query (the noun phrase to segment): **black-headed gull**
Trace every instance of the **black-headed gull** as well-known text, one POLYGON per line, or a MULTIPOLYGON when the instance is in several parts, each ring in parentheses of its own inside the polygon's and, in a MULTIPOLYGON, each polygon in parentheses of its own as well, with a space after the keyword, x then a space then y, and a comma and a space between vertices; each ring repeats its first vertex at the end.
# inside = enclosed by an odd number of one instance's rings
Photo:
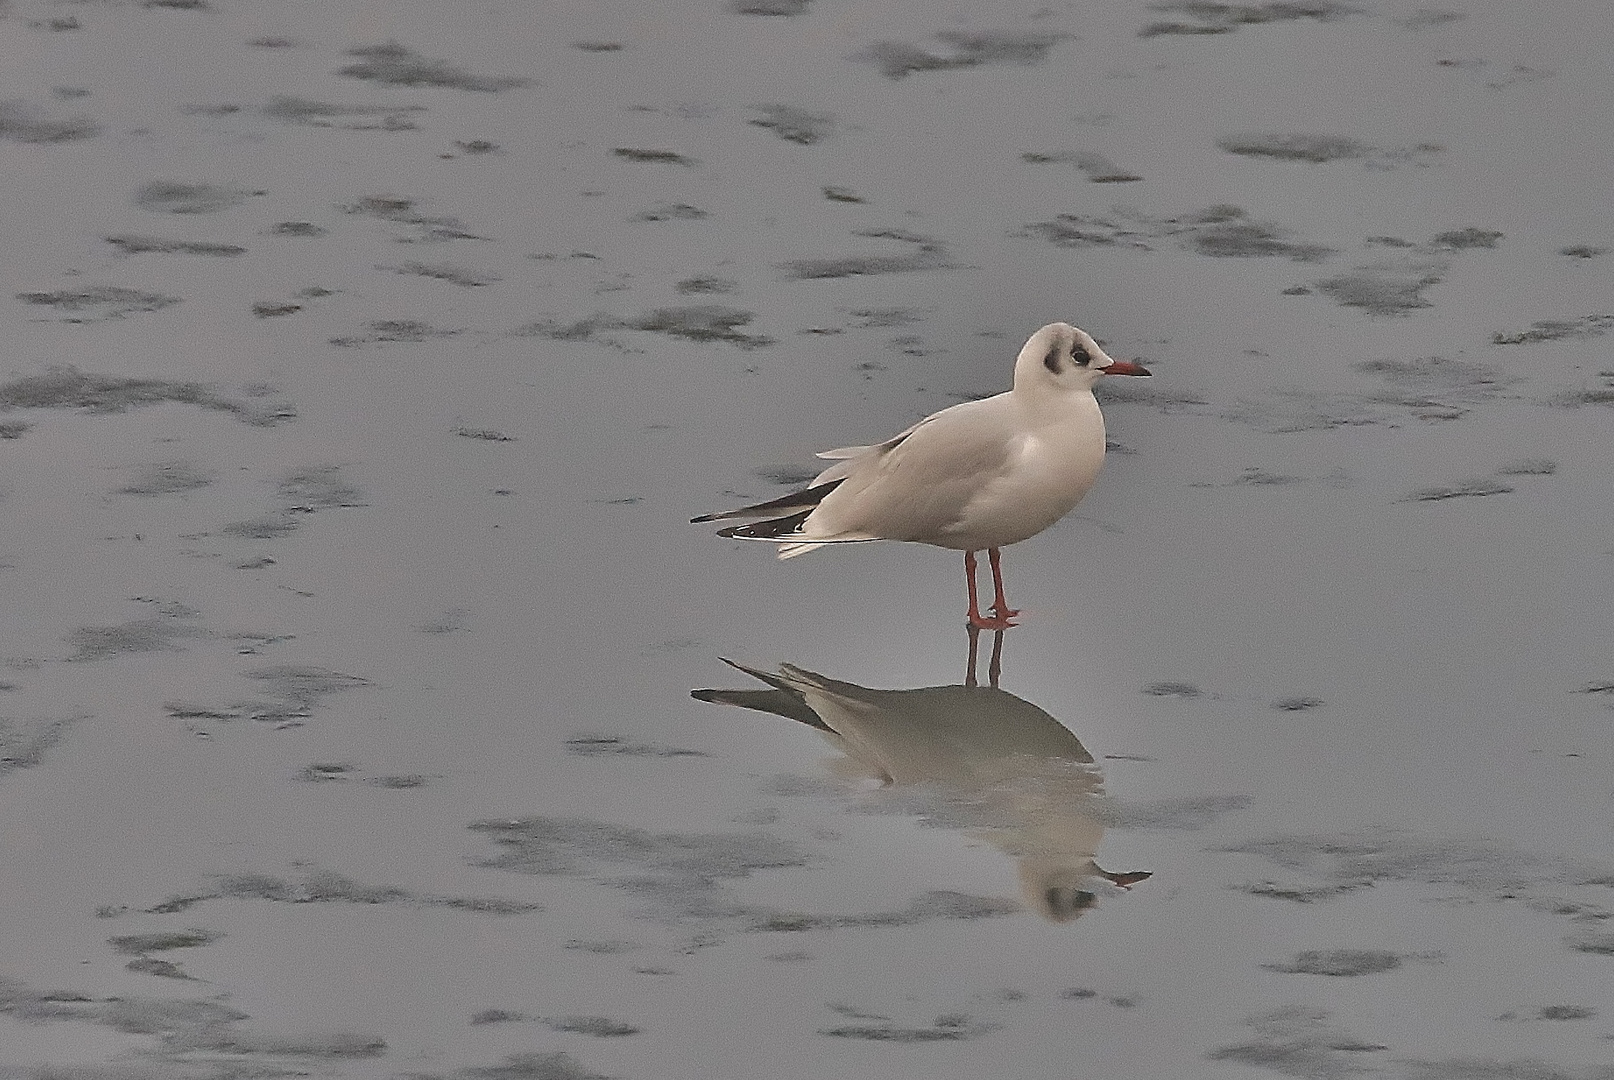
POLYGON ((883 787, 919 787, 924 793, 910 803, 940 823, 965 828, 1014 857, 1027 904, 1046 918, 1063 923, 1093 908, 1100 879, 1124 890, 1152 875, 1146 871, 1118 873, 1102 869, 1095 860, 1106 828, 1100 806, 1102 776, 1079 739, 1044 710, 1002 689, 963 685, 883 691, 833 679, 786 663, 773 673, 725 659, 727 663, 767 684, 771 690, 692 690, 695 699, 734 705, 786 717, 812 727, 846 757, 831 763, 832 771, 846 779, 874 778, 883 787))
POLYGON ((779 543, 778 558, 790 558, 828 544, 882 540, 912 541, 963 551, 969 594, 969 623, 987 630, 1014 626, 1003 588, 999 549, 1038 534, 1071 511, 1094 483, 1105 455, 1105 425, 1091 388, 1104 375, 1149 376, 1141 364, 1111 359, 1086 331, 1058 321, 1031 335, 1017 357, 1012 390, 986 399, 962 403, 932 414, 884 443, 825 451, 817 456, 835 461, 802 490, 767 502, 691 519, 700 522, 731 518, 767 518, 760 522, 721 529, 719 536, 779 543), (987 550, 996 593, 990 617, 980 613, 976 589, 976 551, 987 550))

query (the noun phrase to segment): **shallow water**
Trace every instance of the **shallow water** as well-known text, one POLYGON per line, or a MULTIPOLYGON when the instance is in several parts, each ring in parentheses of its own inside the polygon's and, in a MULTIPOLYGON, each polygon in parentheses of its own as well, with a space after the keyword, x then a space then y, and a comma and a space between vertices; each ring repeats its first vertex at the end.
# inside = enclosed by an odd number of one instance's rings
POLYGON ((0 1076, 49 1077, 1023 1077, 1605 1077, 1614 1023, 1609 476, 1614 471, 1610 14, 1600 2, 1259 5, 634 4, 16 3, 0 13, 6 363, 0 412, 0 1076), (1010 596, 1026 615, 1002 640, 1000 691, 990 691, 988 635, 970 681, 957 553, 871 544, 781 563, 687 518, 786 491, 823 449, 878 439, 951 402, 1002 390, 1023 337, 1054 318, 1078 323, 1156 377, 1108 389, 1109 464, 1073 517, 1005 554, 1010 596), (848 754, 825 742, 806 704, 690 692, 767 688, 720 658, 772 675, 787 664, 886 698, 848 754))

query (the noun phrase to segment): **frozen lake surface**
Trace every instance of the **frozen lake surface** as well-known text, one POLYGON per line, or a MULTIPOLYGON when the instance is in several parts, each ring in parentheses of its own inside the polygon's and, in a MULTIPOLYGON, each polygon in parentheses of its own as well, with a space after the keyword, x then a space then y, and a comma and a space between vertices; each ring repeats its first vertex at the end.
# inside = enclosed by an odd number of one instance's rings
POLYGON ((748 0, 545 3, 339 0, 16 0, 0 6, 0 322, 0 1078, 97 1080, 306 1076, 464 1080, 1191 1077, 1609 1080, 1614 1059, 1614 351, 1614 10, 1603 0, 1201 4, 748 0), (782 563, 689 517, 782 493, 815 471, 814 451, 884 438, 942 406, 1003 390, 1025 335, 1070 320, 1156 376, 1105 388, 1109 464, 1073 517, 1005 554, 1022 626, 981 640, 972 678, 957 554, 907 545, 859 545, 782 563))

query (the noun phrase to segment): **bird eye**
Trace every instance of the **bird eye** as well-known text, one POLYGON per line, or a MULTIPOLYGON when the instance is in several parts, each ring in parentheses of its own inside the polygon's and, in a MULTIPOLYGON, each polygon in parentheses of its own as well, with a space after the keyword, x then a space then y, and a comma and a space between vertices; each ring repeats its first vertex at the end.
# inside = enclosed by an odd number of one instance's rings
POLYGON ((1072 351, 1073 359, 1078 366, 1088 366, 1091 360, 1091 358, 1081 343, 1078 342, 1073 344, 1072 351))

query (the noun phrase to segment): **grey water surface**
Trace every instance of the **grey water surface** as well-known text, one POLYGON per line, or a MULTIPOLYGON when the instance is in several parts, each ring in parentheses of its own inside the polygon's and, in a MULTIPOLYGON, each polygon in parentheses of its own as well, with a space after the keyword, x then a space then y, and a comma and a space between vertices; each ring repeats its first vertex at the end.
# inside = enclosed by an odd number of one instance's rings
POLYGON ((42 1080, 320 1076, 371 1078, 1325 1078, 1609 1080, 1614 1059, 1614 213, 1614 10, 1600 0, 1303 3, 365 0, 16 0, 0 6, 0 324, 0 1076, 42 1080), (1023 338, 1053 319, 1075 322, 1156 377, 1106 389, 1110 460, 1071 518, 1004 554, 1010 597, 1026 613, 971 673, 957 553, 906 545, 857 545, 783 563, 688 518, 783 492, 814 473, 814 451, 884 438, 942 406, 1003 390, 1023 338))

